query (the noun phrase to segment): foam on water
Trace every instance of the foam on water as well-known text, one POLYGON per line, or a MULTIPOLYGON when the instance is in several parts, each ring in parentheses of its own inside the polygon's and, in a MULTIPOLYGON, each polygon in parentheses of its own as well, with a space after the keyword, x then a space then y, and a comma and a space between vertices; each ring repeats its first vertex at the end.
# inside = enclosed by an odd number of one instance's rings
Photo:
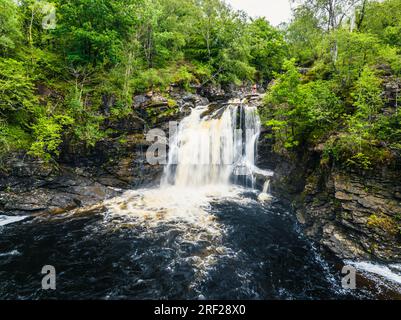
POLYGON ((155 227, 162 223, 177 222, 189 223, 208 230, 214 234, 221 233, 221 228, 213 216, 208 213, 211 202, 227 199, 238 201, 244 199, 239 195, 245 191, 231 183, 237 180, 236 168, 241 168, 239 175, 254 184, 255 180, 254 173, 257 169, 255 165, 257 141, 261 130, 261 124, 256 108, 248 105, 243 105, 241 101, 231 101, 228 105, 208 115, 209 108, 205 106, 199 106, 192 110, 191 114, 183 120, 174 136, 170 138, 169 162, 165 169, 161 184, 159 189, 145 189, 126 192, 123 196, 105 202, 110 214, 131 216, 137 219, 136 223, 143 223, 151 227, 155 227))
POLYGON ((22 254, 17 250, 13 250, 13 251, 2 253, 0 253, 0 257, 14 256, 18 256, 22 254))
POLYGON ((358 270, 362 271, 364 273, 376 275, 397 284, 401 286, 401 265, 397 264, 383 265, 366 261, 362 262, 346 261, 346 263, 354 267, 358 270))
MULTIPOLYGON (((168 186, 158 189, 142 189, 127 192, 120 197, 109 200, 104 203, 107 209, 106 224, 114 228, 129 227, 142 229, 141 235, 142 239, 151 239, 164 229, 179 233, 179 238, 175 240, 182 245, 196 245, 196 243, 207 243, 207 246, 200 256, 195 255, 185 258, 187 263, 192 265, 197 274, 194 286, 208 277, 208 273, 222 257, 236 260, 236 253, 224 243, 224 237, 226 231, 225 226, 219 222, 216 216, 212 214, 211 209, 213 203, 228 201, 240 204, 246 200, 242 195, 246 190, 242 188, 226 185, 209 185, 202 187, 195 187, 168 186), (122 221, 116 223, 118 216, 122 221)), ((170 269, 175 269, 173 264, 170 269)))
POLYGON ((14 223, 19 222, 26 219, 28 217, 26 216, 8 216, 0 215, 0 226, 3 226, 14 223))
POLYGON ((190 224, 206 229, 212 233, 218 233, 221 231, 219 225, 208 211, 212 202, 225 200, 242 201, 241 193, 245 190, 237 187, 225 185, 211 185, 202 187, 192 188, 176 186, 171 186, 158 189, 144 189, 129 191, 124 194, 120 197, 109 200, 105 202, 105 206, 109 209, 109 214, 127 216, 136 218, 137 223, 144 223, 149 227, 156 227, 161 224, 170 222, 190 224))

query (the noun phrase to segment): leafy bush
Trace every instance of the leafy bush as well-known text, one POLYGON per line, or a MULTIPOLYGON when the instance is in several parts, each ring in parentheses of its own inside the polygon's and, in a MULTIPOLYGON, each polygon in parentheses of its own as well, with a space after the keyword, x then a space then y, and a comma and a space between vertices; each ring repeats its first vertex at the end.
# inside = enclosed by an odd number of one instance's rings
POLYGON ((343 110, 341 102, 332 90, 332 83, 327 81, 318 81, 306 83, 302 83, 302 77, 295 66, 295 60, 286 61, 283 67, 286 72, 277 77, 275 84, 270 89, 265 99, 266 106, 262 113, 265 120, 267 120, 266 125, 271 127, 275 133, 275 137, 279 147, 283 147, 289 149, 308 143, 315 142, 327 133, 327 129, 334 126, 334 122, 342 115, 343 110))
POLYGON ((32 109, 37 102, 37 98, 33 93, 34 85, 27 73, 24 63, 11 59, 0 58, 0 88, 1 92, 0 109, 0 113, 7 114, 10 119, 17 113, 26 113, 32 110, 32 109))
POLYGON ((0 158, 10 152, 20 150, 25 150, 29 147, 31 138, 29 134, 20 127, 18 126, 7 125, 4 121, 0 121, 0 158))
POLYGON ((73 119, 67 116, 63 115, 49 116, 45 115, 38 118, 36 123, 32 126, 33 134, 35 140, 30 147, 29 154, 33 156, 41 158, 48 161, 55 157, 59 156, 59 147, 62 142, 62 135, 64 127, 73 124, 73 119))

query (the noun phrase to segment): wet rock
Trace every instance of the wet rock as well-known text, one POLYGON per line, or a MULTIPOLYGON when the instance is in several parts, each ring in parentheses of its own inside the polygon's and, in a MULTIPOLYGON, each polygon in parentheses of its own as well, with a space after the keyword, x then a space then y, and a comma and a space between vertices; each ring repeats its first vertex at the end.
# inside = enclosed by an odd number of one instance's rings
MULTIPOLYGON (((96 143, 95 147, 89 147, 84 143, 76 143, 66 138, 61 147, 61 154, 58 167, 29 157, 24 154, 15 154, 4 160, 3 166, 7 169, 0 172, 0 213, 6 213, 11 215, 47 212, 60 213, 83 206, 92 205, 119 194, 125 189, 135 188, 159 183, 163 170, 162 165, 149 165, 146 159, 146 152, 150 144, 145 138, 145 133, 152 128, 161 128, 168 134, 169 121, 179 121, 197 105, 209 105, 208 96, 197 93, 188 93, 176 86, 172 86, 169 95, 169 99, 158 93, 152 92, 145 95, 138 95, 133 98, 134 113, 120 119, 107 119, 102 126, 102 130, 112 130, 112 134, 96 143)), ((230 98, 236 94, 232 91, 211 86, 205 90, 218 101, 230 98)), ((114 103, 114 97, 104 96, 102 103, 99 107, 107 114, 114 103)))
POLYGON ((342 230, 333 225, 326 225, 323 229, 323 235, 321 243, 332 251, 335 255, 344 259, 353 259, 357 256, 367 258, 370 256, 364 251, 363 247, 360 247, 354 240, 349 238, 342 230))
MULTIPOLYGON (((210 105, 209 103, 207 110, 200 115, 201 118, 203 118, 211 115, 223 107, 221 104, 215 103, 211 103, 210 105)), ((223 110, 222 111, 223 113, 223 110)))
POLYGON ((139 96, 135 96, 133 100, 134 104, 134 108, 139 108, 145 104, 147 100, 147 97, 144 95, 137 95, 139 96))
POLYGON ((191 102, 195 104, 197 102, 198 98, 198 96, 194 94, 188 94, 186 95, 182 98, 184 102, 191 102))
POLYGON ((340 200, 344 200, 349 201, 353 200, 353 197, 349 194, 345 193, 341 191, 337 191, 335 195, 336 199, 340 200))
POLYGON ((229 100, 235 96, 237 95, 234 91, 225 89, 219 86, 209 85, 198 88, 198 94, 202 96, 207 98, 209 102, 224 102, 229 100))
POLYGON ((401 79, 390 75, 384 77, 383 86, 383 92, 382 96, 385 102, 386 102, 385 106, 382 111, 384 115, 392 115, 396 112, 399 107, 400 102, 401 86, 401 79))
POLYGON ((26 157, 23 159, 16 157, 7 161, 10 166, 15 163, 17 167, 10 167, 10 172, 1 172, 0 207, 0 213, 5 213, 8 215, 25 215, 43 213, 59 213, 74 209, 82 205, 88 205, 100 202, 110 197, 117 196, 119 192, 98 183, 91 178, 89 173, 84 170, 79 170, 60 167, 56 169, 44 163, 26 157))

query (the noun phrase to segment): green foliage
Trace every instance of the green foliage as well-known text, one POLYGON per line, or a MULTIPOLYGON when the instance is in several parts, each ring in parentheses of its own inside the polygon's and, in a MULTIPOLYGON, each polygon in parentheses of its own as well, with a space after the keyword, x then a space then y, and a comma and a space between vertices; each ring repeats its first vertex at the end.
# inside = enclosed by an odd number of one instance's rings
POLYGON ((135 16, 126 13, 130 10, 135 10, 138 1, 131 1, 113 0, 109 1, 97 0, 73 0, 69 1, 57 1, 58 25, 54 32, 56 43, 66 54, 67 60, 74 64, 84 64, 89 62, 95 64, 102 63, 100 64, 116 63, 120 61, 120 53, 122 49, 124 39, 129 33, 131 29, 135 24, 135 16))
POLYGON ((91 117, 91 119, 80 125, 74 127, 74 133, 77 140, 84 142, 85 145, 89 147, 95 147, 96 143, 107 136, 109 132, 102 131, 101 126, 103 118, 99 117, 91 117))
POLYGON ((332 40, 328 41, 336 41, 338 48, 338 55, 334 66, 335 70, 335 76, 338 82, 350 88, 354 82, 358 79, 366 66, 372 66, 385 64, 398 68, 397 61, 399 58, 389 46, 382 43, 375 35, 360 33, 349 32, 345 30, 340 30, 331 36, 332 40))
POLYGON ((354 117, 360 120, 364 120, 371 123, 375 114, 383 107, 383 101, 381 97, 382 91, 381 85, 381 81, 369 67, 365 67, 362 72, 361 76, 359 78, 356 82, 355 87, 351 95, 354 100, 354 105, 357 109, 354 117))
MULTIPOLYGON (((219 0, 53 0, 58 18, 55 30, 44 30, 42 24, 48 2, 32 0, 0 0, 0 153, 23 149, 35 156, 48 160, 57 158, 63 141, 92 147, 100 140, 114 133, 107 129, 107 123, 133 114, 133 95, 153 90, 165 94, 173 83, 189 91, 195 86, 237 84, 253 82, 265 84, 276 78, 268 90, 264 107, 260 112, 264 121, 272 130, 278 152, 298 151, 305 147, 326 146, 324 151, 326 163, 333 160, 345 165, 367 169, 388 161, 401 150, 400 110, 383 113, 382 76, 399 76, 401 72, 400 46, 401 42, 401 0, 369 1, 351 0, 338 0, 331 10, 328 0, 300 0, 291 23, 275 29, 263 18, 253 20, 219 0), (353 29, 346 11, 350 3, 356 11, 356 25, 353 29)), ((176 102, 169 100, 169 110, 150 115, 155 119, 174 114, 177 110, 176 102)))
MULTIPOLYGON (((74 125, 71 130, 72 136, 73 141, 79 142, 83 142, 87 147, 94 147, 97 142, 102 139, 106 137, 110 132, 102 130, 101 126, 104 120, 103 116, 96 113, 91 110, 83 103, 82 98, 82 92, 75 88, 67 97, 67 105, 71 115, 73 118, 74 125)), ((68 119, 72 119, 69 116, 68 119)))
POLYGON ((362 31, 377 35, 381 39, 385 41, 389 45, 398 47, 398 51, 401 43, 401 35, 400 31, 401 23, 401 0, 387 0, 385 1, 369 1, 366 9, 365 18, 361 27, 362 31))
POLYGON ((307 7, 298 7, 294 13, 294 18, 291 24, 286 29, 285 35, 288 43, 291 56, 296 58, 301 65, 308 65, 312 64, 319 54, 319 45, 323 37, 322 31, 319 27, 319 19, 314 16, 314 11, 307 7))
POLYGON ((19 17, 17 13, 17 6, 14 1, 10 0, 0 0, 0 56, 5 54, 11 50, 15 49, 17 43, 21 38, 22 34, 21 33, 19 17))
POLYGON ((0 93, 1 97, 0 104, 0 112, 10 118, 17 113, 25 113, 32 109, 37 100, 34 94, 33 89, 34 85, 27 73, 24 63, 12 59, 0 58, 0 93))
POLYGON ((260 18, 253 21, 249 26, 249 32, 251 51, 251 59, 252 65, 254 65, 259 75, 258 75, 260 79, 266 79, 270 80, 273 76, 274 72, 281 70, 283 62, 287 55, 287 46, 284 40, 283 34, 276 29, 270 26, 270 24, 264 19, 260 18))
POLYGON ((9 125, 4 122, 0 120, 0 159, 7 154, 12 151, 25 150, 29 147, 31 138, 29 134, 20 127, 15 125, 9 125))
POLYGON ((29 154, 43 159, 48 161, 52 159, 52 157, 57 157, 59 154, 59 147, 62 142, 62 134, 64 127, 73 124, 73 119, 68 116, 63 115, 59 115, 53 116, 43 115, 38 118, 36 123, 32 127, 33 135, 35 140, 30 147, 29 154))
POLYGON ((285 34, 291 54, 296 60, 284 62, 284 73, 276 75, 275 83, 269 88, 262 113, 267 125, 272 128, 276 150, 287 154, 288 150, 301 152, 305 147, 323 150, 321 161, 322 165, 333 163, 337 165, 368 170, 378 166, 390 164, 396 156, 401 157, 401 148, 400 119, 398 106, 390 108, 383 99, 383 78, 386 82, 390 73, 394 77, 400 76, 401 66, 399 46, 399 34, 401 0, 386 0, 382 2, 366 1, 353 1, 357 13, 354 27, 343 13, 345 1, 338 1, 339 6, 331 10, 326 0, 318 1, 304 1, 297 7, 292 23, 285 27, 285 34), (299 72, 296 64, 310 67, 299 72))
POLYGON ((385 141, 390 149, 398 154, 398 156, 401 156, 401 114, 399 111, 394 114, 389 116, 381 115, 377 120, 373 129, 375 134, 380 141, 385 141))
POLYGON ((332 126, 334 122, 342 112, 342 108, 339 100, 331 89, 332 84, 327 81, 318 81, 306 83, 302 83, 302 78, 295 65, 295 60, 284 62, 284 68, 285 72, 277 78, 275 83, 270 89, 265 99, 266 106, 263 116, 267 121, 266 125, 271 127, 275 134, 277 150, 290 149, 312 141, 317 141, 325 134, 328 127, 332 126))
POLYGON ((365 67, 361 75, 355 84, 354 88, 351 93, 354 102, 353 105, 355 110, 352 116, 348 116, 346 122, 347 129, 336 141, 332 141, 327 144, 327 148, 335 149, 335 157, 337 161, 340 161, 351 167, 358 167, 366 170, 372 168, 376 164, 385 164, 392 157, 388 150, 378 147, 377 135, 375 133, 375 124, 378 113, 384 105, 381 96, 382 91, 381 86, 381 81, 369 67, 365 67))

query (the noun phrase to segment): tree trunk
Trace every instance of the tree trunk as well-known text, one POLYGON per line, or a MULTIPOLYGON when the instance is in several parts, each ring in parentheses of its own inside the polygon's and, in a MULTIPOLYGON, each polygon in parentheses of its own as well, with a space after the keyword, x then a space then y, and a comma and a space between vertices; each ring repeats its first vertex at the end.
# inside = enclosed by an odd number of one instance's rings
POLYGON ((363 0, 362 6, 359 18, 357 22, 357 29, 359 32, 361 28, 365 17, 366 11, 367 0, 363 0))

